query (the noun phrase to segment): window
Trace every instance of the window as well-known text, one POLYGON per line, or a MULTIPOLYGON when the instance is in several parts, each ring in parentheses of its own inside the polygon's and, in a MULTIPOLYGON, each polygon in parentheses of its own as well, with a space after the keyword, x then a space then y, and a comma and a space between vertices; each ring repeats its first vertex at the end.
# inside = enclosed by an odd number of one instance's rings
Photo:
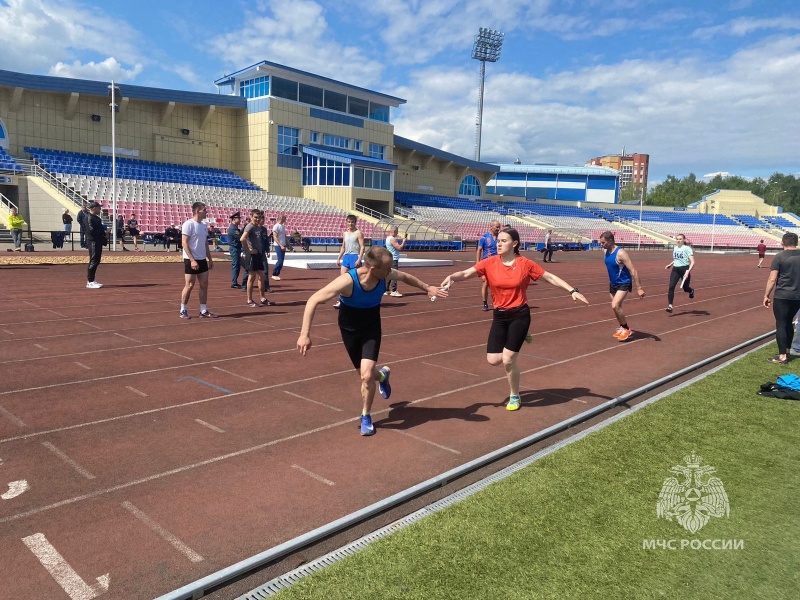
POLYGON ((315 131, 311 131, 310 134, 310 143, 319 143, 320 135, 320 133, 315 131))
POLYGON ((354 170, 354 187, 391 191, 391 172, 385 171, 356 167, 354 170))
POLYGON ((369 148, 369 157, 384 160, 385 146, 376 144, 370 143, 369 148))
POLYGON ((301 83, 299 85, 299 100, 300 102, 317 106, 323 106, 323 89, 318 87, 313 86, 301 83))
POLYGON ((467 175, 461 182, 458 193, 459 196, 466 196, 481 197, 481 188, 478 179, 472 175, 467 175))
POLYGON ((252 79, 242 80, 239 84, 239 96, 247 98, 255 98, 269 95, 269 76, 263 76, 252 79))
POLYGON ((274 97, 283 98, 295 101, 298 101, 298 83, 293 81, 288 80, 272 76, 272 88, 271 95, 274 97))
POLYGON ((347 96, 343 94, 338 93, 327 90, 325 90, 324 97, 324 107, 333 110, 341 112, 346 112, 347 106, 347 96))
POLYGON ((323 134, 323 145, 328 146, 339 148, 348 149, 350 141, 349 138, 347 138, 330 134, 323 134))
POLYGON ((389 122, 389 107, 385 105, 378 104, 373 102, 370 102, 369 118, 385 122, 389 122))
POLYGON ((355 151, 361 152, 362 150, 362 141, 360 140, 352 140, 352 149, 355 151))
POLYGON ((341 162, 328 159, 319 158, 308 154, 304 154, 303 159, 303 185, 337 186, 344 187, 350 187, 350 166, 341 162))
POLYGON ((348 112, 354 115, 363 117, 367 117, 369 113, 369 105, 368 101, 355 97, 349 96, 348 99, 349 99, 348 112))
POLYGON ((278 126, 278 153, 297 156, 299 152, 298 137, 299 139, 299 130, 295 128, 291 128, 283 126, 278 126))

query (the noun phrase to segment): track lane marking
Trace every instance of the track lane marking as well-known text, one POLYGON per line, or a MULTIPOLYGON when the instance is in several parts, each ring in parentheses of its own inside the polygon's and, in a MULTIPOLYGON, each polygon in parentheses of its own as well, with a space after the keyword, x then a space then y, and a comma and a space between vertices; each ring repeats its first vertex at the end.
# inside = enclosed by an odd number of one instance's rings
POLYGON ((95 479, 94 475, 71 458, 65 453, 50 442, 42 442, 43 446, 52 452, 86 479, 95 479))
POLYGON ((173 534, 167 530, 138 508, 128 501, 124 501, 121 505, 149 528, 156 533, 192 562, 197 563, 205 560, 202 556, 193 550, 173 534))

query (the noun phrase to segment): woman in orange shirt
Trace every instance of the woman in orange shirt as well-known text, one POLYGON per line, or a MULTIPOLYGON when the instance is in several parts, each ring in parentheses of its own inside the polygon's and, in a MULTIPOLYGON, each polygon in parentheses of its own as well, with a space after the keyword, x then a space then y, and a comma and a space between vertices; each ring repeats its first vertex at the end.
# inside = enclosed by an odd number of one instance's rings
POLYGON ((504 364, 510 388, 510 393, 507 410, 518 410, 520 406, 519 386, 520 374, 516 359, 523 343, 532 341, 528 333, 531 320, 526 294, 529 283, 540 279, 568 291, 574 301, 588 302, 578 289, 570 285, 560 278, 544 270, 532 260, 519 255, 520 237, 516 229, 508 228, 499 233, 497 239, 497 255, 482 260, 469 269, 452 274, 443 281, 442 286, 448 285, 453 281, 463 280, 476 276, 484 276, 491 290, 494 306, 493 320, 487 343, 487 361, 494 366, 504 364))

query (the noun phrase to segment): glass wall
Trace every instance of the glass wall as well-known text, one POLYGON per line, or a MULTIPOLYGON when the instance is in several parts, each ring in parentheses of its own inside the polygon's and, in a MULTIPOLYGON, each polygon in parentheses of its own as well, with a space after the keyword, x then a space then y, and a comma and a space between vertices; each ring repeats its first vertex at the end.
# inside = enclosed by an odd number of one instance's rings
POLYGON ((282 126, 278 126, 278 153, 297 156, 299 153, 299 129, 282 126))
POLYGON ((481 189, 480 184, 476 177, 472 175, 467 175, 461 182, 458 193, 459 196, 466 196, 481 197, 481 189))

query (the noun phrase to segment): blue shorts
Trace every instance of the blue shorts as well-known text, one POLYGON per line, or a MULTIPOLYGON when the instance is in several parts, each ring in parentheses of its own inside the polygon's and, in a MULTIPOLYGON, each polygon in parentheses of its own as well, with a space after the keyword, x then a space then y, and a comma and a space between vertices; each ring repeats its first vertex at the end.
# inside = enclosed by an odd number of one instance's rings
POLYGON ((356 263, 359 258, 359 254, 345 254, 342 259, 342 267, 348 268, 348 270, 352 269, 356 267, 356 263))

